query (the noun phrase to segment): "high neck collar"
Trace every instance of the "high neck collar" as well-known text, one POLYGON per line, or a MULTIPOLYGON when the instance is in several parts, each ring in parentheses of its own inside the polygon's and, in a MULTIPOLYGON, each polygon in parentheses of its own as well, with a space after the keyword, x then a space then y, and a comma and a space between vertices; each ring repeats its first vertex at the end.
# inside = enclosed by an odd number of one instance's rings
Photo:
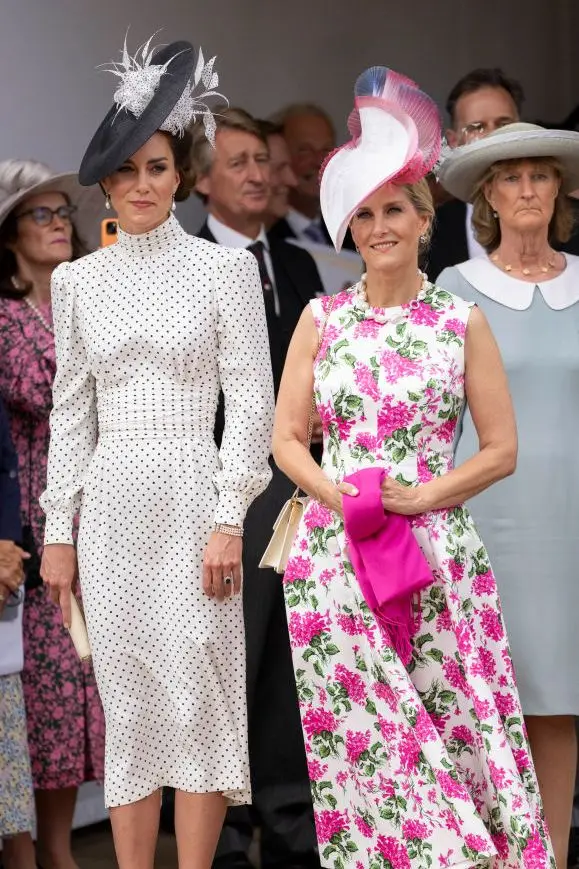
POLYGON ((157 255, 168 250, 181 242, 186 234, 174 215, 170 215, 163 223, 148 232, 133 234, 126 233, 119 227, 117 244, 120 250, 129 255, 136 256, 148 256, 157 255))

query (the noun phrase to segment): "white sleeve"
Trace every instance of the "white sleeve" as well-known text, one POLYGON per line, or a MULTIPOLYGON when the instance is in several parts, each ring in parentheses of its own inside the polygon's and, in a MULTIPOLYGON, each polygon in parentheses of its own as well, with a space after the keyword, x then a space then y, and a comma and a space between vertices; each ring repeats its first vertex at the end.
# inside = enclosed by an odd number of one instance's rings
POLYGON ((268 486, 271 474, 268 460, 271 450, 274 403, 274 395, 268 335, 262 289, 257 262, 252 254, 244 250, 235 251, 227 250, 217 266, 216 291, 219 354, 218 358, 220 382, 224 397, 224 412, 225 422, 220 451, 220 470, 212 477, 220 496, 214 522, 241 526, 250 503, 268 486))
POLYGON ((78 324, 75 286, 71 276, 69 263, 64 263, 53 271, 51 289, 57 367, 53 388, 53 405, 50 417, 51 430, 46 489, 40 499, 40 504, 46 515, 45 544, 73 542, 72 532, 73 518, 79 507, 83 480, 96 446, 98 432, 96 404, 95 381, 90 371, 82 336, 78 324))

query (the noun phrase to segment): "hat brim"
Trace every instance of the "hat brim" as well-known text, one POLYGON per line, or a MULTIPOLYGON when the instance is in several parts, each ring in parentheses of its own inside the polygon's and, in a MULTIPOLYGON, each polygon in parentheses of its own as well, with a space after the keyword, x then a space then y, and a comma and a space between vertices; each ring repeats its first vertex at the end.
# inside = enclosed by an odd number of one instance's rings
POLYGON ((100 245, 100 224, 107 214, 104 208, 104 198, 102 192, 98 186, 85 187, 80 184, 76 173, 61 173, 53 176, 44 181, 23 190, 3 201, 0 207, 0 226, 20 203, 42 193, 52 192, 61 193, 78 209, 73 218, 74 225, 82 241, 90 251, 94 250, 100 245))
POLYGON ((530 159, 542 157, 556 158, 563 166, 562 192, 569 193, 579 188, 579 133, 573 131, 533 130, 515 132, 492 136, 455 149, 443 161, 438 174, 438 178, 443 187, 456 198, 465 202, 472 201, 476 185, 484 174, 494 163, 507 160, 530 159))
POLYGON ((168 117, 183 93, 192 75, 195 62, 195 51, 189 42, 179 40, 155 52, 153 63, 160 65, 168 64, 154 95, 141 115, 137 118, 126 110, 119 110, 115 105, 110 109, 94 135, 83 157, 79 172, 79 180, 81 185, 92 185, 100 182, 117 169, 132 156, 157 132, 168 117))

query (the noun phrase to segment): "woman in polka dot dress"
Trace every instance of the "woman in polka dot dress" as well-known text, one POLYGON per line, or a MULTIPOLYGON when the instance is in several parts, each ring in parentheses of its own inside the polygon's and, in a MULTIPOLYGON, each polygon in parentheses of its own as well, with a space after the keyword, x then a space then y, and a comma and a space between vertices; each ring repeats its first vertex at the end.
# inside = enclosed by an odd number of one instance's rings
POLYGON ((245 699, 245 653, 241 594, 241 533, 247 506, 268 485, 273 392, 263 297, 255 258, 245 251, 226 249, 186 234, 171 212, 173 202, 188 195, 189 134, 181 130, 183 97, 190 95, 195 53, 189 43, 175 43, 145 59, 145 71, 157 70, 159 78, 145 110, 127 87, 93 138, 81 165, 80 183, 100 182, 119 219, 118 241, 79 262, 60 266, 53 275, 53 305, 57 363, 47 489, 41 500, 47 516, 43 575, 68 622, 70 591, 77 565, 70 527, 79 506, 78 568, 97 680, 106 715, 105 799, 110 812, 120 869, 152 869, 162 786, 175 787, 179 866, 210 866, 227 804, 250 802, 245 699), (219 391, 225 396, 225 430, 219 455, 212 436, 219 391))

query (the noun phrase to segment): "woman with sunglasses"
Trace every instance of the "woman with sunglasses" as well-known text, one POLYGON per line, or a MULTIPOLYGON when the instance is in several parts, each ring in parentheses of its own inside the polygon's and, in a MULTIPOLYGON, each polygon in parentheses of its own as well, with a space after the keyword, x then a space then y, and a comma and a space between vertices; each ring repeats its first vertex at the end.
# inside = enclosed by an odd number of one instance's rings
POLYGON ((45 487, 55 357, 50 298, 51 274, 58 264, 78 258, 85 252, 76 227, 88 238, 99 230, 100 192, 80 187, 75 174, 56 175, 40 162, 11 160, 0 163, 0 394, 9 412, 12 437, 18 454, 24 546, 29 552, 23 621, 24 667, 22 674, 30 756, 36 804, 38 862, 46 869, 76 869, 70 846, 70 834, 78 787, 86 780, 103 779, 104 719, 90 664, 80 662, 67 632, 63 627, 59 608, 51 602, 42 586, 37 565, 44 532, 44 517, 37 500, 45 487))

